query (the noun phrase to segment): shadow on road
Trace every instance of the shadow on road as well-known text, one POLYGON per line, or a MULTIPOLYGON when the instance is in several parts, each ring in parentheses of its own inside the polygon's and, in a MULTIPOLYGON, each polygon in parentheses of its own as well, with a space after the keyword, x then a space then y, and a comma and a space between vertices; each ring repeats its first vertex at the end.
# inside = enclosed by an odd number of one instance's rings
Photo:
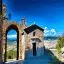
POLYGON ((44 54, 40 56, 31 57, 30 58, 28 54, 33 51, 32 50, 31 48, 30 50, 26 51, 25 57, 24 64, 64 64, 63 62, 62 62, 55 56, 54 55, 50 50, 46 49, 44 49, 44 54))

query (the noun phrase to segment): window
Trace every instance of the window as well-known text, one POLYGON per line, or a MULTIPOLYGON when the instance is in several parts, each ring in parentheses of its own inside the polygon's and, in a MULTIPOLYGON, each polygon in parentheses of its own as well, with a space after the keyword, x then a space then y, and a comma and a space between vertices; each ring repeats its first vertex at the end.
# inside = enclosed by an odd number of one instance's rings
POLYGON ((33 36, 35 36, 35 32, 33 32, 33 36))

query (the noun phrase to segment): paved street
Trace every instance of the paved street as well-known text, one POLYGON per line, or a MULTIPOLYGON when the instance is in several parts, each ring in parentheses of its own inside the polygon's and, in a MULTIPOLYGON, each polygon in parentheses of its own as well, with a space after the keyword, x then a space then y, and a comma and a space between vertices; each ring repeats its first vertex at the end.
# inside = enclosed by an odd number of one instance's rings
POLYGON ((53 60, 50 54, 46 51, 45 52, 43 56, 35 57, 33 58, 25 59, 25 61, 21 61, 21 60, 15 62, 5 63, 8 64, 49 64, 49 62, 53 62, 53 60))

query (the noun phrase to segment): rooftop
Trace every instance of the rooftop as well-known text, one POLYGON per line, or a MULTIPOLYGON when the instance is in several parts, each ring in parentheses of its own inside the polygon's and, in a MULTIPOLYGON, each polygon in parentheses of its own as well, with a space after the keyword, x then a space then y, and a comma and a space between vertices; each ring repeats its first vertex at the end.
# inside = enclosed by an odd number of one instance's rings
POLYGON ((32 25, 24 29, 27 34, 28 34, 34 30, 37 29, 37 28, 43 32, 44 30, 44 29, 35 24, 32 25))

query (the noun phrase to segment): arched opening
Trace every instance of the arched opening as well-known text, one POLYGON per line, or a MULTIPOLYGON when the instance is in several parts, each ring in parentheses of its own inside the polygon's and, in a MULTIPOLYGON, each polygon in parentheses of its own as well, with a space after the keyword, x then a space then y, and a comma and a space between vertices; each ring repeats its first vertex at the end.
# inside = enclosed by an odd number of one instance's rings
POLYGON ((9 61, 13 61, 16 60, 17 56, 17 34, 16 30, 12 29, 8 31, 7 36, 7 59, 8 63, 9 61))
POLYGON ((5 52, 4 61, 7 62, 11 61, 18 60, 19 54, 19 31, 16 25, 11 25, 7 28, 6 33, 6 39, 5 48, 5 52), (11 35, 9 35, 11 31, 13 38, 12 39, 8 37, 11 37, 11 35), (16 43, 14 43, 15 41, 13 43, 13 41, 15 38, 16 37, 16 43), (14 37, 13 32, 17 33, 16 34, 14 37), (16 35, 17 35, 18 36, 16 36, 16 35), (8 43, 8 41, 9 41, 9 42, 8 43))

